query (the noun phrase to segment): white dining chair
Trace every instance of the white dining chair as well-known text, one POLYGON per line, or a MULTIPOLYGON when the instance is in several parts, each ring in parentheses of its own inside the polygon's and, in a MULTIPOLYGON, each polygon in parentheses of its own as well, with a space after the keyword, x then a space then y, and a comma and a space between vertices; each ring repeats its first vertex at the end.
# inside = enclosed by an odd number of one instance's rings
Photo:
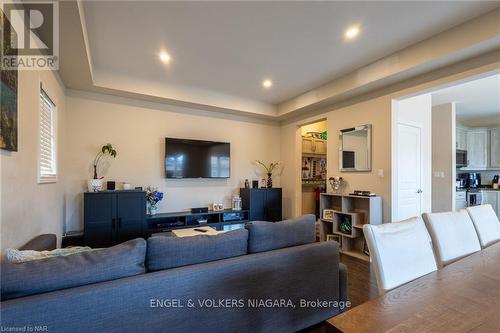
POLYGON ((423 213, 424 221, 431 237, 434 250, 439 267, 441 268, 477 251, 481 250, 479 240, 472 222, 466 210, 462 210, 454 212, 432 213, 423 213))
POLYGON ((432 247, 430 236, 421 217, 415 217, 399 222, 376 225, 364 224, 363 229, 367 243, 380 294, 384 293, 399 286, 429 273, 437 270, 437 267, 432 247))
POLYGON ((476 231, 482 248, 488 247, 494 243, 500 241, 500 222, 491 205, 486 203, 485 205, 475 206, 469 207, 466 209, 472 221, 476 231))

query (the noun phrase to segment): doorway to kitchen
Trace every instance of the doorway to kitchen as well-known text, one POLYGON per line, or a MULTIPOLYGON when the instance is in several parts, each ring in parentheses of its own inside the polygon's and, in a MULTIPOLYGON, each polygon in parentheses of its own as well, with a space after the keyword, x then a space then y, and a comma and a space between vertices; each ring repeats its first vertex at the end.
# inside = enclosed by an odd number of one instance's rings
POLYGON ((473 205, 490 204, 495 212, 500 216, 500 77, 499 70, 466 78, 438 87, 434 87, 412 95, 393 100, 392 115, 392 221, 398 221, 427 212, 445 212, 459 210, 473 205))
POLYGON ((500 73, 496 71, 479 77, 473 77, 432 92, 433 116, 433 157, 433 199, 432 212, 439 212, 462 209, 473 205, 490 204, 495 212, 500 216, 500 194, 499 187, 500 163, 500 73))
POLYGON ((326 118, 318 121, 301 126, 300 130, 301 134, 301 144, 302 148, 301 157, 302 206, 301 211, 302 215, 307 214, 314 214, 319 219, 319 194, 326 191, 327 177, 327 123, 326 118))

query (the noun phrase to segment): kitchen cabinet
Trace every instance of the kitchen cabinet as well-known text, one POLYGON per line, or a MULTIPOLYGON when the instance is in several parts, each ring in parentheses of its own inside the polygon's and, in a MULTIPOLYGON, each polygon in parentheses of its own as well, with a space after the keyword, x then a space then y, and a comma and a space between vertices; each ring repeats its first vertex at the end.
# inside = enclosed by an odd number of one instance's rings
POLYGON ((459 127, 457 127, 456 130, 456 148, 460 150, 467 150, 467 129, 459 127))
POLYGON ((490 167, 493 168, 500 168, 500 128, 492 128, 494 129, 490 129, 490 167))
POLYGON ((302 138, 302 153, 305 154, 326 154, 327 152, 327 141, 325 140, 314 138, 302 138))
POLYGON ((499 218, 500 216, 500 191, 496 190, 483 190, 481 191, 482 195, 482 204, 490 204, 493 208, 493 209, 499 218))
POLYGON ((125 241, 133 238, 144 237, 147 228, 146 221, 146 193, 142 191, 129 190, 131 191, 118 191, 86 192, 84 195, 84 241, 86 246, 95 247, 108 247, 125 241))
POLYGON ((455 203, 455 210, 457 211, 461 209, 465 209, 467 206, 467 202, 466 191, 458 191, 456 192, 455 203))
POLYGON ((479 169, 488 167, 488 129, 471 129, 467 131, 467 143, 468 159, 469 161, 467 169, 471 169, 477 168, 479 169))

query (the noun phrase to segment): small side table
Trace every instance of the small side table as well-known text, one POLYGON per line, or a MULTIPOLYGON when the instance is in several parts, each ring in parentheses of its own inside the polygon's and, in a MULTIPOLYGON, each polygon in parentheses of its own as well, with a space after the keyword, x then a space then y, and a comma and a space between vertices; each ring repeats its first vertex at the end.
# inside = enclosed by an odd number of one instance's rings
POLYGON ((220 233, 224 233, 224 231, 218 231, 213 228, 209 226, 201 226, 201 227, 182 229, 172 230, 172 234, 176 237, 189 237, 201 235, 216 235, 220 233), (196 229, 200 229, 207 230, 207 232, 202 232, 194 230, 196 229))

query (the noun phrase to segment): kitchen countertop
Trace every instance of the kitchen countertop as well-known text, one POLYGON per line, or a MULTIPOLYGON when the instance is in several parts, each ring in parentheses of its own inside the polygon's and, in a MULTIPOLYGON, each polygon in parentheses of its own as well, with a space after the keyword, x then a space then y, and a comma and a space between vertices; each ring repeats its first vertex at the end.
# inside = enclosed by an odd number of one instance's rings
MULTIPOLYGON (((500 187, 499 189, 493 189, 492 187, 488 187, 484 186, 486 187, 481 187, 477 190, 486 191, 500 191, 500 187)), ((469 189, 465 188, 460 188, 455 190, 457 191, 455 192, 465 192, 469 189)))

